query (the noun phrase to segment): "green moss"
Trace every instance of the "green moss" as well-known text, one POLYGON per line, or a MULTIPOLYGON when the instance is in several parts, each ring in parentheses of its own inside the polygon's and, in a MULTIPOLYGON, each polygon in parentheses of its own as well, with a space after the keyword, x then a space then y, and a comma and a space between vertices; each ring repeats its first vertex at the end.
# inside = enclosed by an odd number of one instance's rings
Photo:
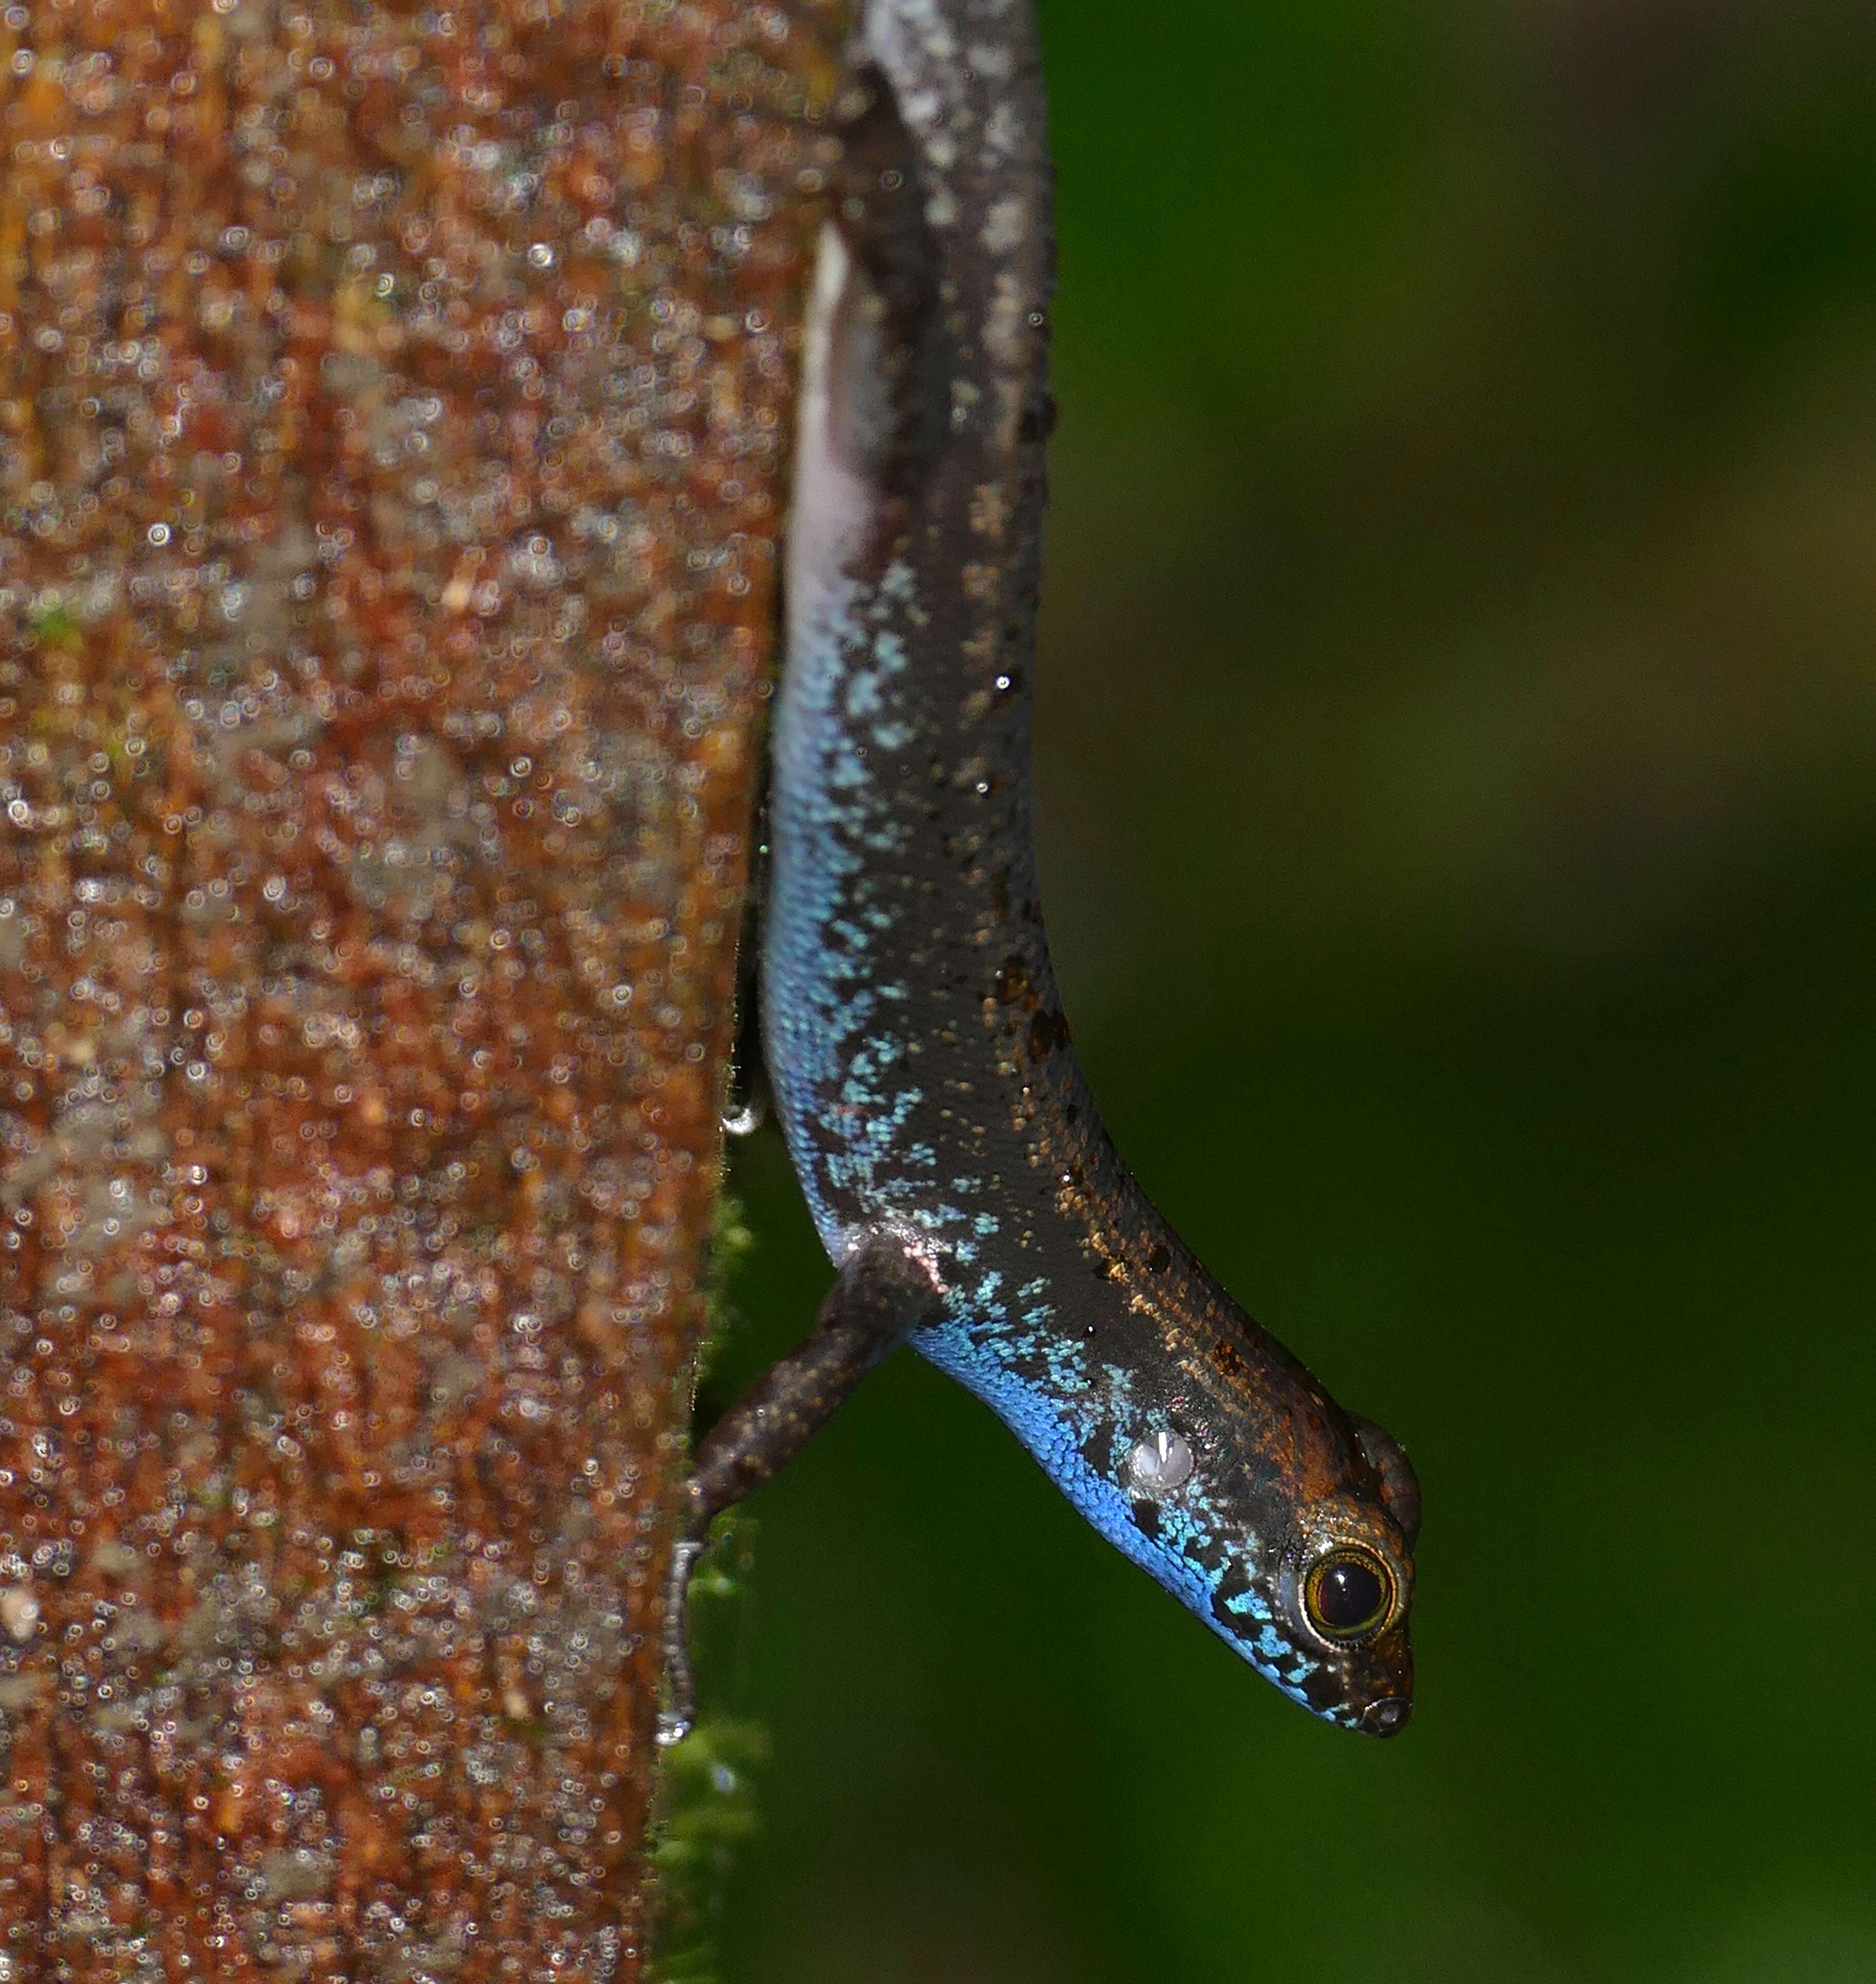
MULTIPOLYGON (((760 1725, 705 1707, 688 1738, 664 1755, 652 1821, 652 1871, 656 1888, 655 1918, 645 1972, 652 1984, 709 1984, 722 1974, 719 1940, 729 1878, 739 1848, 760 1827, 752 1778, 769 1754, 768 1735, 760 1725)), ((734 1509, 719 1518, 692 1577, 688 1633, 701 1695, 706 1704, 719 1677, 735 1674, 746 1610, 756 1525, 734 1509)), ((719 1201, 705 1290, 706 1327, 697 1359, 699 1379, 707 1372, 735 1319, 728 1296, 729 1282, 754 1245, 739 1202, 726 1192, 719 1201)))
POLYGON ((41 644, 76 648, 82 644, 82 634, 76 622, 62 602, 53 598, 28 618, 27 632, 41 644))
POLYGON ((660 1911, 646 1970, 652 1984, 709 1984, 722 1973, 719 1939, 728 1879, 740 1847, 760 1828, 752 1784, 755 1769, 769 1759, 766 1733, 749 1721, 714 1718, 701 1720, 689 1738, 672 1753, 662 1778, 652 1858, 660 1911))
POLYGON ((705 1289, 705 1325, 697 1355, 697 1374, 699 1382, 710 1369, 735 1318, 728 1291, 755 1244, 740 1200, 725 1191, 719 1195, 711 1243, 705 1289))

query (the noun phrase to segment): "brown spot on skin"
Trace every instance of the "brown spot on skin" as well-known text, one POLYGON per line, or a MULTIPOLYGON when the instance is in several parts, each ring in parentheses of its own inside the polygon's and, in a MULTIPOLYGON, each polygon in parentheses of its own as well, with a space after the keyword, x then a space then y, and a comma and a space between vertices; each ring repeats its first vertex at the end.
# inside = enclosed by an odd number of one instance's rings
POLYGON ((1038 1061, 1046 1058, 1050 1053, 1067 1044, 1069 1037, 1066 1019, 1060 1010, 1040 1009, 1032 1016, 1028 1034, 1028 1049, 1031 1059, 1038 1061))
POLYGON ((973 532, 993 542, 1002 540, 1010 514, 1010 498, 1000 484, 988 482, 977 485, 970 495, 968 514, 970 527, 973 532))
POLYGON ((963 639, 960 645, 960 651, 971 665, 970 672, 987 672, 998 662, 1000 642, 993 629, 986 627, 963 639))
POLYGON ((1234 1382, 1241 1382, 1248 1376, 1248 1369, 1245 1360, 1235 1346, 1227 1339, 1221 1336, 1214 1339, 1209 1354, 1214 1368, 1224 1377, 1234 1382))
POLYGON ((995 980, 994 996, 999 1004, 1008 1005, 1034 995, 1026 966, 1020 957, 1011 956, 999 967, 995 980))

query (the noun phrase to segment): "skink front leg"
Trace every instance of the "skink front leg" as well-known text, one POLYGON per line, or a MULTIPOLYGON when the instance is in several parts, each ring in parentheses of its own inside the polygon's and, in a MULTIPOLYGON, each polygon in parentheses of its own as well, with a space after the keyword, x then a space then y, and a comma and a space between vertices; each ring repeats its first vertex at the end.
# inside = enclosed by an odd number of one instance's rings
POLYGON ((712 1520, 783 1466, 910 1329, 931 1314, 936 1299, 931 1279, 893 1238, 874 1235, 849 1255, 818 1315, 814 1331, 796 1349, 772 1366, 715 1425, 699 1449, 684 1487, 665 1592, 663 1632, 668 1692, 657 1734, 661 1744, 675 1744, 688 1733, 695 1718, 695 1689, 688 1648, 687 1600, 690 1579, 712 1520))

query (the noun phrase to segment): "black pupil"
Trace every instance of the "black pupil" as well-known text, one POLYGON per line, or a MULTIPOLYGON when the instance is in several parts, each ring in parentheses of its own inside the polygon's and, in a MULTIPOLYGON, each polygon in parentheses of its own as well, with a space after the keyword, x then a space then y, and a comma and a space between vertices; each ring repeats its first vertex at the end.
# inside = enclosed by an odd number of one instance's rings
POLYGON ((1330 1563, 1320 1574, 1316 1587, 1317 1607, 1322 1624, 1335 1631, 1355 1630, 1370 1623, 1381 1609, 1385 1595, 1382 1580, 1375 1570, 1361 1562, 1343 1560, 1330 1563))

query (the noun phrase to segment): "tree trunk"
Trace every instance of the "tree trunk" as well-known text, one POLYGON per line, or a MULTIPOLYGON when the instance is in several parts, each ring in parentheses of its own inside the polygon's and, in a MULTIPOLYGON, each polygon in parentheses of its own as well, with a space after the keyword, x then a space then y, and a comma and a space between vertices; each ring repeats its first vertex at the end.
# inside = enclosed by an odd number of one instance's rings
POLYGON ((717 1112, 774 596, 792 334, 827 142, 834 22, 821 8, 645 0, 488 0, 447 11, 334 0, 32 0, 0 35, 0 1979, 619 1979, 638 1968, 661 1570, 718 1175, 717 1112))

